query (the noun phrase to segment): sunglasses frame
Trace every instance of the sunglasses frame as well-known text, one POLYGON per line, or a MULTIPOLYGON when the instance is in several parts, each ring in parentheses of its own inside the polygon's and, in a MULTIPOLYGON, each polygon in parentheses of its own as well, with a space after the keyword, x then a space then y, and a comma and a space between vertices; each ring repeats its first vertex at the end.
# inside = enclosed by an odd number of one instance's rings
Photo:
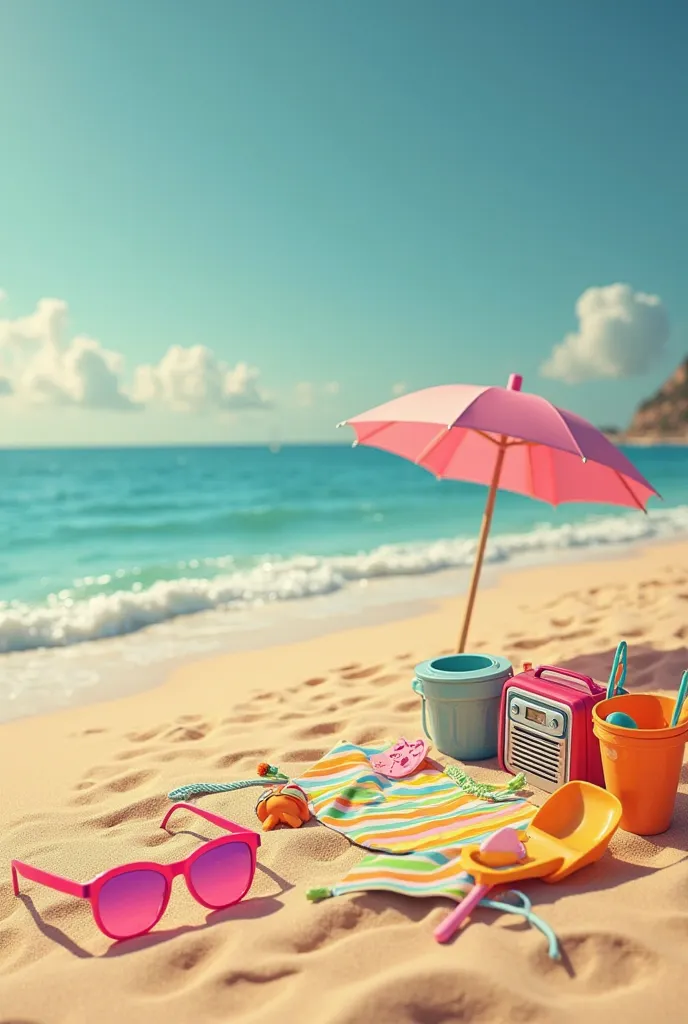
POLYGON ((11 862, 13 888, 15 896, 20 896, 19 876, 71 896, 89 900, 96 925, 105 936, 117 941, 125 941, 147 934, 159 923, 168 906, 174 879, 183 874, 189 892, 198 903, 212 911, 223 910, 242 901, 252 886, 256 869, 257 851, 261 844, 260 834, 245 828, 218 815, 192 804, 181 802, 170 806, 159 828, 166 829, 167 823, 173 813, 182 808, 231 833, 206 842, 182 860, 169 864, 147 861, 132 862, 105 871, 86 883, 79 883, 17 860, 11 862), (109 931, 102 920, 99 907, 99 895, 104 885, 117 876, 143 870, 154 871, 165 879, 165 891, 158 916, 150 925, 144 929, 126 936, 118 936, 109 931), (236 843, 243 843, 248 846, 251 856, 251 866, 246 887, 239 898, 221 906, 212 905, 200 898, 193 885, 191 877, 191 870, 195 862, 213 849, 236 843))

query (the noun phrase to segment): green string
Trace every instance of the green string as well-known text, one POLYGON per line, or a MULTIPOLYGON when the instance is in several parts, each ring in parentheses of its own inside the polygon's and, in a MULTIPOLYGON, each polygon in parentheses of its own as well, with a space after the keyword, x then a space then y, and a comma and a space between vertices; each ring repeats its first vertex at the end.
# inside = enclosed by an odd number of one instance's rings
POLYGON ((174 801, 184 801, 192 798, 215 793, 229 792, 255 786, 262 786, 274 783, 287 783, 291 780, 275 766, 269 766, 265 775, 254 779, 237 781, 226 783, 196 783, 176 788, 168 793, 168 798, 174 801))
POLYGON ((521 773, 512 778, 506 785, 494 785, 486 783, 479 783, 473 779, 457 765, 452 764, 444 767, 444 772, 464 793, 484 799, 500 802, 511 800, 516 798, 519 791, 526 786, 526 776, 521 773))

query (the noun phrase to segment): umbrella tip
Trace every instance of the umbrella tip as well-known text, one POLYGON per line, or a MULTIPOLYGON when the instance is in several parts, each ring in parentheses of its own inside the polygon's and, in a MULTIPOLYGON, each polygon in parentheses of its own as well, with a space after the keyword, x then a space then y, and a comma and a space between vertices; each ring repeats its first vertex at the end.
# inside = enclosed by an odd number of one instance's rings
POLYGON ((523 380, 522 375, 515 373, 511 373, 506 387, 510 390, 520 391, 521 389, 523 380))
POLYGON ((344 426, 347 425, 347 421, 342 421, 336 424, 336 429, 339 429, 344 426))
POLYGON ((583 464, 587 463, 587 461, 588 461, 586 456, 583 455, 581 456, 583 464))

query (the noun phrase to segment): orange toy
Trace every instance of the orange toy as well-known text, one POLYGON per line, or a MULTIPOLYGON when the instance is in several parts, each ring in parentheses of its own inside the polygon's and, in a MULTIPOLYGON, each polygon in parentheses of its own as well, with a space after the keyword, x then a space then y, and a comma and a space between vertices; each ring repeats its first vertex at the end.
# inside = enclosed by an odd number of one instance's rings
POLYGON ((262 822, 264 831, 272 830, 280 823, 286 824, 293 828, 299 827, 310 818, 307 796, 300 787, 292 783, 266 790, 262 795, 256 806, 257 818, 262 822))
POLYGON ((666 831, 671 824, 688 733, 688 714, 674 714, 677 706, 670 697, 646 693, 638 693, 615 697, 599 703, 593 710, 593 729, 600 743, 606 788, 618 797, 623 807, 620 828, 638 835, 655 835, 666 831), (613 712, 620 712, 631 717, 637 728, 627 728, 608 720, 613 712))

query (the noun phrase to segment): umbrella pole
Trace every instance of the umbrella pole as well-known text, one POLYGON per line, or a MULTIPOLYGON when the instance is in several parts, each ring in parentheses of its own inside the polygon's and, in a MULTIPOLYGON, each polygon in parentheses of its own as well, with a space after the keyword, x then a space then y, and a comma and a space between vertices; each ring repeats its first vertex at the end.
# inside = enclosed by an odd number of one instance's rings
POLYGON ((506 438, 502 436, 495 464, 482 521, 475 561, 473 568, 464 618, 457 649, 458 653, 464 653, 474 604, 477 593, 485 550, 493 516, 496 497, 506 451, 506 438))

